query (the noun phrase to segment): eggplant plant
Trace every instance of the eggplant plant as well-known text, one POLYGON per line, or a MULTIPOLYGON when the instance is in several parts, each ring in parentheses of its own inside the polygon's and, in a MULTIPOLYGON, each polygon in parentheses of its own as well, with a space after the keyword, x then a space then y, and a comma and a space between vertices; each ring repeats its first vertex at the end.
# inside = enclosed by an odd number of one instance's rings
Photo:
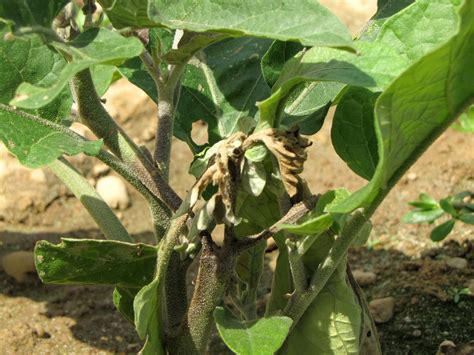
POLYGON ((318 1, 236 0, 189 1, 141 0, 28 1, 4 0, 0 3, 0 139, 22 164, 31 168, 48 167, 79 199, 101 229, 105 240, 65 239, 57 245, 41 240, 34 248, 37 272, 44 283, 113 285, 113 301, 118 311, 134 324, 146 354, 197 354, 218 352, 208 345, 215 328, 228 349, 238 354, 381 354, 378 336, 363 295, 352 276, 346 257, 350 246, 365 243, 371 229, 370 217, 410 165, 474 102, 474 2, 469 0, 379 0, 377 12, 357 37, 353 39, 343 24, 318 1), (100 160, 127 180, 148 201, 154 226, 155 244, 136 243, 113 212, 67 158, 82 153, 100 160), (104 108, 101 97, 117 74, 145 91, 157 105, 157 131, 153 153, 133 141, 104 108), (336 106, 330 137, 335 149, 351 170, 367 180, 367 185, 353 193, 342 187, 331 191, 311 191, 301 176, 310 147, 309 135, 318 134, 331 106, 336 106), (188 171, 197 178, 185 196, 179 196, 168 182, 173 136, 187 143, 194 156, 188 171), (270 292, 261 283, 266 249, 279 249, 270 292), (192 141, 192 123, 206 121, 209 139, 204 146, 192 141), (89 140, 68 128, 75 119, 90 129, 99 140, 89 140), (186 282, 191 263, 198 268, 192 283, 186 282), (223 243, 216 242, 217 226, 223 228, 223 243))

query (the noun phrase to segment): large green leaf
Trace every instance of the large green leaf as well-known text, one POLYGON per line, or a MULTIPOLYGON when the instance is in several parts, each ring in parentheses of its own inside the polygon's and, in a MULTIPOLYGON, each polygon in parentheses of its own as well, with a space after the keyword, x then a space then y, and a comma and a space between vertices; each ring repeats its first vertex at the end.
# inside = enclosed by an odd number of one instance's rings
POLYGON ((323 289, 307 309, 288 337, 286 345, 282 351, 286 354, 306 354, 310 355, 315 354, 359 354, 360 332, 362 320, 362 311, 352 290, 341 275, 336 275, 331 278, 323 289))
POLYGON ((375 109, 376 129, 379 145, 379 162, 373 178, 369 184, 351 196, 333 211, 346 212, 362 206, 367 206, 383 197, 402 175, 448 126, 474 102, 474 67, 472 63, 472 53, 474 53, 474 2, 466 1, 460 10, 461 22, 457 34, 444 45, 423 57, 402 74, 377 100, 375 109))
POLYGON ((17 95, 11 102, 11 104, 19 107, 33 109, 41 107, 52 101, 63 89, 71 78, 78 72, 87 68, 98 64, 119 65, 125 60, 139 55, 143 50, 143 46, 137 38, 133 37, 126 38, 115 32, 102 28, 92 28, 77 36, 68 46, 63 44, 57 43, 54 44, 59 50, 67 53, 72 59, 60 72, 56 73, 56 80, 45 85, 33 85, 29 83, 22 83, 17 90, 17 95))
POLYGON ((219 334, 228 347, 234 352, 239 355, 269 355, 274 354, 283 343, 288 334, 292 322, 291 318, 279 316, 268 317, 250 322, 242 322, 236 319, 227 311, 223 308, 217 307, 214 312, 214 316, 219 334))
POLYGON ((156 248, 145 244, 133 244, 109 240, 80 240, 63 238, 61 243, 57 245, 44 241, 37 242, 35 249, 35 261, 38 273, 43 282, 57 284, 92 284, 113 285, 121 287, 133 288, 142 287, 152 280, 157 254, 156 248))
POLYGON ((63 126, 12 108, 6 105, 0 104, 0 140, 4 143, 11 153, 15 155, 21 163, 30 168, 36 168, 49 163, 55 160, 63 154, 74 155, 81 153, 94 156, 97 155, 102 145, 102 141, 88 141, 63 126))
POLYGON ((36 0, 32 1, 24 0, 2 0, 0 3, 0 18, 14 23, 15 27, 25 26, 30 27, 50 27, 53 20, 59 12, 70 0, 36 0))
POLYGON ((208 123, 209 141, 212 144, 237 131, 247 131, 255 125, 256 121, 254 117, 257 111, 255 103, 269 95, 270 89, 264 81, 260 66, 260 61, 272 42, 264 39, 246 38, 226 39, 212 45, 197 55, 186 68, 176 115, 175 130, 174 134, 179 138, 189 144, 193 150, 197 150, 196 144, 191 140, 192 121, 203 120, 208 123))
POLYGON ((374 42, 366 42, 358 41, 357 43, 358 54, 351 53, 329 48, 314 47, 303 54, 288 62, 274 88, 274 93, 267 99, 259 104, 261 125, 273 126, 276 112, 281 100, 285 98, 297 84, 307 81, 333 81, 356 86, 380 89, 385 87, 397 77, 408 65, 408 60, 404 59, 396 50, 385 44, 374 42))
POLYGON ((373 111, 378 94, 364 88, 350 87, 339 100, 332 124, 331 137, 332 143, 337 153, 348 165, 355 173, 368 180, 373 176, 378 160, 377 138, 375 132, 373 111))
POLYGON ((422 57, 440 44, 445 42, 455 33, 458 21, 457 10, 462 0, 417 0, 414 4, 397 13, 386 21, 380 31, 376 39, 377 42, 384 43, 394 48, 404 57, 408 59, 412 62, 422 57))
POLYGON ((286 97, 292 88, 303 81, 334 81, 351 85, 365 87, 375 90, 383 90, 401 73, 419 58, 446 41, 455 33, 457 20, 456 11, 459 4, 459 0, 418 0, 416 3, 399 12, 385 22, 373 41, 369 42, 370 38, 363 38, 355 43, 358 55, 353 54, 328 48, 313 48, 300 57, 288 62, 275 86, 272 96, 260 104, 262 125, 273 125, 277 107, 282 99, 286 97))
POLYGON ((289 2, 258 0, 225 0, 203 1, 183 0, 178 2, 166 0, 99 0, 115 27, 139 27, 163 26, 175 29, 182 29, 197 32, 221 32, 235 36, 250 36, 277 39, 283 41, 299 41, 302 45, 317 46, 351 47, 351 39, 349 33, 336 16, 316 1, 296 0, 289 2))
MULTIPOLYGON (((9 41, 4 40, 0 41, 0 103, 7 104, 14 98, 16 90, 22 82, 26 82, 36 85, 42 85, 47 86, 53 83, 57 80, 57 73, 61 71, 65 66, 66 62, 60 55, 55 52, 50 50, 37 36, 28 36, 9 41)), ((56 122, 59 122, 69 115, 72 103, 72 99, 68 88, 66 87, 58 96, 56 99, 46 106, 36 110, 30 110, 28 112, 56 122)), ((0 37, 3 37, 7 32, 6 27, 0 24, 0 37)))

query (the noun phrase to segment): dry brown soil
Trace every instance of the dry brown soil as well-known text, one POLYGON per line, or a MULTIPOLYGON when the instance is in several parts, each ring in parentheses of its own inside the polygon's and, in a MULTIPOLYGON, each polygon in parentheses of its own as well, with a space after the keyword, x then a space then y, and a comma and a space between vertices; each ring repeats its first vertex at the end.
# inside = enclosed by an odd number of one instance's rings
MULTIPOLYGON (((379 326, 385 354, 434 354, 440 342, 448 338, 457 343, 466 343, 474 338, 474 297, 462 296, 459 303, 453 302, 455 290, 462 288, 466 281, 474 278, 473 229, 459 225, 444 244, 434 244, 429 239, 430 226, 405 225, 399 220, 408 210, 406 202, 415 199, 421 191, 439 198, 451 193, 474 188, 474 163, 473 136, 448 129, 401 180, 381 206, 373 218, 375 227, 367 247, 354 249, 349 258, 353 267, 376 272, 377 281, 365 290, 369 298, 392 296, 396 299, 395 314, 392 320, 379 326), (456 255, 468 260, 468 267, 461 270, 446 267, 445 259, 456 255)), ((133 327, 119 316, 113 307, 110 288, 90 286, 61 286, 43 285, 33 273, 21 284, 0 269, 0 352, 8 354, 19 353, 134 353, 140 349, 140 342, 134 332, 133 327)), ((47 169, 30 171, 22 167, 2 149, 0 153, 0 258, 13 251, 32 250, 36 241, 44 239, 55 241, 64 236, 80 238, 101 238, 101 234, 80 204, 47 169)), ((320 132, 314 137, 309 159, 304 175, 315 193, 343 186, 353 191, 365 183, 362 179, 354 175, 336 155, 330 142, 330 118, 320 132)), ((138 141, 152 147, 155 108, 144 94, 122 81, 111 88, 107 96, 107 105, 116 119, 122 123, 129 134, 138 141)), ((143 199, 129 187, 132 199, 132 207, 117 213, 124 224, 139 241, 152 241, 152 236, 147 207, 143 199)), ((356 32, 375 9, 375 1, 342 1, 323 1, 330 7, 356 32)), ((172 184, 182 195, 193 182, 193 178, 186 173, 192 155, 183 143, 175 141, 172 162, 172 184)), ((85 157, 76 157, 71 160, 94 182, 93 170, 94 160, 85 157)), ((202 129, 197 128, 197 135, 202 134, 202 129)))

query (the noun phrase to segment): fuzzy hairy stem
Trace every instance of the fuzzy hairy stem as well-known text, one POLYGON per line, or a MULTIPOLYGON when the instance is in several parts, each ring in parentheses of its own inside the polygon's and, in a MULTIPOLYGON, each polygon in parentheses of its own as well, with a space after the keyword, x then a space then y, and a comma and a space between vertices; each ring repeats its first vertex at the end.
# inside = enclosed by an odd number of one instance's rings
POLYGON ((323 288, 337 267, 344 258, 350 246, 355 239, 359 231, 367 220, 363 213, 356 211, 352 217, 344 227, 340 234, 336 239, 326 258, 318 267, 314 273, 307 289, 302 292, 295 292, 289 302, 283 314, 293 319, 292 329, 295 326, 306 310, 323 288))
POLYGON ((180 327, 183 322, 188 307, 186 277, 187 270, 192 260, 188 258, 185 260, 181 260, 179 253, 173 251, 168 266, 168 271, 166 275, 165 285, 166 305, 166 334, 167 339, 172 339, 178 332, 180 327))
POLYGON ((236 243, 237 251, 241 252, 245 250, 258 244, 260 241, 268 239, 280 231, 281 229, 280 224, 290 224, 295 223, 302 217, 307 213, 313 209, 316 205, 318 197, 317 196, 313 196, 297 204, 290 208, 288 212, 278 221, 268 228, 257 234, 249 236, 240 240, 236 243))
POLYGON ((59 158, 48 165, 52 172, 68 187, 84 206, 102 231, 107 239, 128 242, 132 243, 133 241, 129 234, 115 214, 83 176, 64 158, 59 158))
POLYGON ((153 164, 143 152, 124 132, 115 122, 105 109, 102 104, 95 90, 89 69, 77 73, 73 79, 73 87, 78 106, 78 112, 83 123, 91 129, 96 136, 103 139, 107 147, 118 157, 129 166, 128 170, 134 175, 157 197, 166 203, 170 209, 174 211, 179 207, 181 200, 153 165, 153 164))
POLYGON ((176 339, 170 342, 170 354, 204 354, 206 349, 213 323, 213 312, 215 308, 220 302, 230 280, 233 270, 235 260, 235 256, 230 249, 224 248, 219 248, 214 244, 210 235, 205 232, 202 239, 202 246, 198 274, 196 278, 196 283, 192 299, 191 300, 186 319, 176 339))

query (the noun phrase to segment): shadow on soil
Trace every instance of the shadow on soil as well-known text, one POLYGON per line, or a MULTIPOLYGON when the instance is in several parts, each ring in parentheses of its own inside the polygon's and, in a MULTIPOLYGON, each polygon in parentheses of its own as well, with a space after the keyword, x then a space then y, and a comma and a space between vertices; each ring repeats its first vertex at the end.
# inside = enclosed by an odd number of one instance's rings
MULTIPOLYGON (((462 245, 450 241, 439 248, 428 250, 420 258, 412 258, 394 250, 370 250, 361 247, 352 249, 349 258, 352 268, 375 272, 378 278, 374 284, 364 288, 368 300, 390 296, 396 298, 395 315, 388 323, 378 325, 385 354, 434 354, 442 340, 449 339, 458 344, 471 342, 474 332, 474 323, 471 318, 474 313, 474 297, 463 295, 455 303, 455 296, 467 281, 474 278, 474 248, 472 242, 467 242, 462 245), (447 266, 444 259, 455 256, 468 259, 468 267, 461 269, 454 269, 447 266)), ((67 317, 74 319, 76 324, 71 327, 72 335, 80 341, 97 348, 113 352, 137 352, 140 348, 140 342, 135 333, 133 325, 124 320, 115 310, 111 299, 112 287, 84 286, 59 286, 42 284, 36 275, 31 275, 25 283, 18 283, 0 269, 0 293, 8 297, 26 297, 38 302, 44 302, 46 310, 43 315, 48 318, 67 317)), ((76 238, 101 238, 100 232, 93 230, 79 230, 67 233, 40 233, 28 234, 5 231, 0 233, 0 257, 9 252, 19 250, 32 250, 37 240, 46 240, 59 243, 61 235, 76 238)), ((152 240, 152 233, 144 233, 135 236, 137 241, 148 242, 152 240)))

